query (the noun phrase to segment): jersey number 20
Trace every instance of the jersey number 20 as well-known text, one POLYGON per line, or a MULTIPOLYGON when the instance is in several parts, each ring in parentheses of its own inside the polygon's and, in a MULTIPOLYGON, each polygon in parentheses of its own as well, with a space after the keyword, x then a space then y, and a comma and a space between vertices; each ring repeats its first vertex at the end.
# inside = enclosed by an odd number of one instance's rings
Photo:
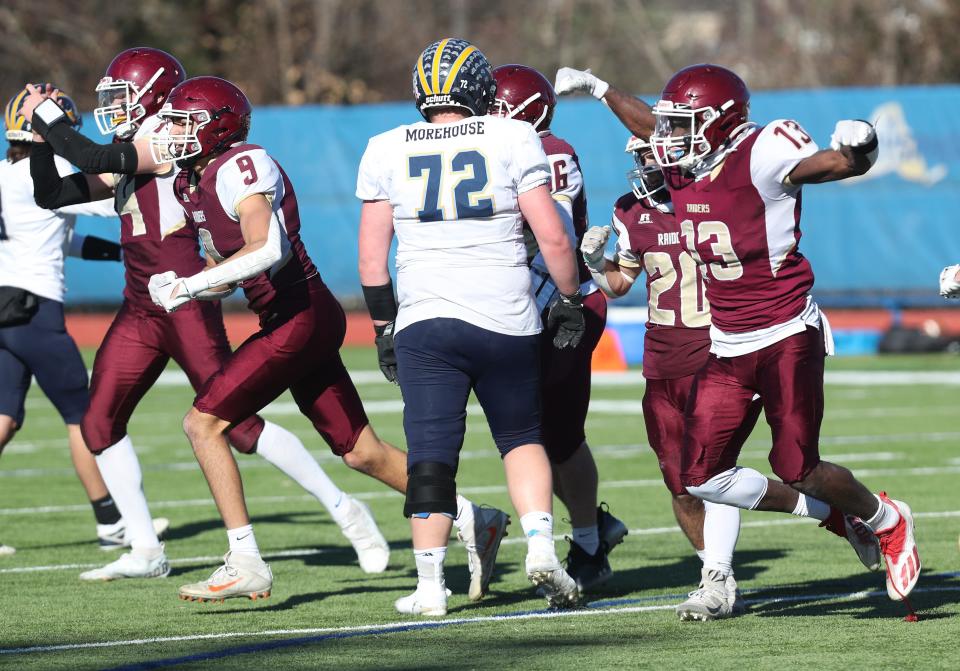
POLYGON ((423 206, 417 212, 417 217, 424 222, 430 222, 453 219, 485 218, 494 215, 493 198, 484 195, 488 182, 487 162, 484 156, 477 150, 466 150, 455 153, 447 163, 443 154, 435 154, 412 156, 408 157, 408 174, 411 179, 425 179, 423 206), (454 179, 452 191, 455 217, 448 217, 444 210, 444 203, 449 201, 449 177, 454 179))

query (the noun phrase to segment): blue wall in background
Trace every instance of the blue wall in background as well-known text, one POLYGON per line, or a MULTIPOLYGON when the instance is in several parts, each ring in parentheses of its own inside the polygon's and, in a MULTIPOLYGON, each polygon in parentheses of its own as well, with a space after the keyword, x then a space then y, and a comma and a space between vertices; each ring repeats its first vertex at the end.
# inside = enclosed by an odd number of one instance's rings
MULTIPOLYGON (((960 86, 761 92, 752 97, 752 118, 760 123, 783 117, 797 119, 822 148, 827 145, 836 119, 867 118, 877 121, 881 140, 881 159, 866 178, 856 182, 805 187, 802 251, 811 258, 816 275, 816 292, 822 303, 889 304, 894 296, 899 303, 943 304, 937 295, 937 277, 942 266, 960 261, 960 119, 960 86)), ((282 165, 295 185, 303 222, 302 235, 325 280, 341 298, 360 295, 356 269, 356 233, 360 203, 353 197, 357 167, 369 136, 420 118, 411 102, 353 107, 311 106, 292 108, 258 108, 254 114, 250 141, 263 145, 282 165)), ((579 152, 586 181, 591 221, 596 225, 607 224, 613 202, 629 188, 624 174, 632 165, 623 149, 628 134, 602 103, 582 99, 561 99, 553 124, 555 133, 569 141, 579 152)), ((68 264, 68 303, 119 301, 123 278, 121 268, 69 259, 68 264)), ((85 218, 79 223, 80 231, 116 235, 115 222, 85 218)), ((84 131, 99 139, 89 114, 84 131)))

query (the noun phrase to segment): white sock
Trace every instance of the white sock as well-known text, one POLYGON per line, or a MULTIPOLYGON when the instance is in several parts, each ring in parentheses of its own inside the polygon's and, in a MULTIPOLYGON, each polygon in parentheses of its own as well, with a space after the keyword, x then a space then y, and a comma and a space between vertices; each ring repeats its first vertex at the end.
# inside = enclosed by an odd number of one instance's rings
POLYGON ((458 507, 456 516, 453 521, 454 526, 458 529, 469 528, 474 522, 474 514, 473 512, 474 504, 463 496, 458 494, 456 498, 458 507))
POLYGON ((133 549, 141 548, 146 549, 162 547, 153 528, 152 519, 142 487, 142 474, 140 464, 129 436, 124 436, 121 440, 95 456, 96 463, 106 486, 126 524, 126 535, 133 549))
POLYGON ((432 588, 436 588, 445 589, 444 572, 443 565, 447 548, 445 547, 437 547, 418 550, 414 549, 415 562, 418 576, 418 587, 421 585, 428 585, 432 588))
POLYGON ((808 497, 801 493, 799 495, 797 504, 792 514, 799 517, 805 517, 814 518, 820 521, 826 520, 830 514, 830 506, 826 503, 812 497, 808 497))
POLYGON ((528 554, 552 556, 556 554, 553 536, 553 518, 551 513, 534 511, 522 516, 520 522, 528 541, 528 554))
POLYGON ((887 530, 895 526, 900 520, 900 515, 898 510, 892 505, 884 501, 878 497, 877 498, 879 505, 878 511, 868 520, 862 520, 868 527, 876 533, 887 530))
POLYGON ((588 555, 595 555, 600 546, 600 542, 597 525, 580 528, 574 527, 572 531, 573 533, 573 541, 583 549, 588 555))
POLYGON ((705 513, 703 531, 704 542, 703 561, 703 568, 709 570, 716 570, 726 576, 732 572, 732 563, 734 550, 738 539, 740 527, 740 508, 704 501, 705 513))
POLYGON ((705 558, 705 550, 696 550, 696 553, 702 564, 704 562, 705 558))
POLYGON ((337 523, 344 522, 350 509, 343 491, 330 479, 296 435, 272 422, 266 421, 257 445, 257 453, 297 483, 322 503, 337 523))
POLYGON ((227 530, 230 553, 253 555, 259 558, 260 554, 254 534, 252 523, 238 528, 227 530))
POLYGON ((165 552, 162 544, 157 547, 143 547, 131 548, 131 554, 143 557, 150 560, 157 558, 165 552))

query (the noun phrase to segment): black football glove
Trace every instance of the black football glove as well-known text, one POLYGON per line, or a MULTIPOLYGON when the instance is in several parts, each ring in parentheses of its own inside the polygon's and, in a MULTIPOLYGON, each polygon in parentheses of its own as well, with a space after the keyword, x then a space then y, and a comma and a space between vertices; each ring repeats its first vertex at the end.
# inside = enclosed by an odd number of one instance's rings
POLYGON ((390 322, 384 325, 374 325, 376 335, 375 341, 380 369, 388 381, 397 384, 397 360, 394 345, 394 322, 390 322))
POLYGON ((554 348, 561 349, 568 347, 575 348, 582 340, 585 330, 585 322, 583 312, 583 297, 579 290, 571 296, 559 295, 559 299, 555 301, 549 310, 547 318, 547 328, 549 332, 556 331, 553 341, 554 348))

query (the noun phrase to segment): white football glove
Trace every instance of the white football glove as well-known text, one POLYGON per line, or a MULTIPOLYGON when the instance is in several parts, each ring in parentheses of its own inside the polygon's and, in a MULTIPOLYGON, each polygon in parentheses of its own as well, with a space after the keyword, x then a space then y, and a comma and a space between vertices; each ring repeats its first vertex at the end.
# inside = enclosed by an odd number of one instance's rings
POLYGON ((576 92, 588 93, 599 100, 603 98, 609 88, 609 84, 592 74, 589 68, 583 71, 567 67, 563 67, 557 70, 554 86, 556 93, 561 95, 576 92))
POLYGON ((184 285, 183 281, 179 279, 174 271, 168 271, 164 273, 152 275, 148 284, 148 288, 152 301, 167 312, 172 312, 185 303, 191 298, 184 285), (176 288, 176 294, 173 293, 176 288))
POLYGON ((586 264, 592 271, 599 273, 604 272, 605 262, 605 258, 604 254, 608 240, 612 230, 610 226, 596 226, 587 230, 583 237, 580 245, 580 249, 586 264))
POLYGON ((872 165, 877 160, 879 147, 874 126, 865 120, 841 120, 836 123, 834 132, 831 136, 830 145, 831 149, 838 150, 843 146, 849 147, 855 152, 865 155, 872 165))
POLYGON ((960 269, 960 264, 956 264, 944 268, 941 273, 939 278, 940 288, 940 296, 947 298, 960 298, 960 282, 957 281, 957 274, 960 269))

